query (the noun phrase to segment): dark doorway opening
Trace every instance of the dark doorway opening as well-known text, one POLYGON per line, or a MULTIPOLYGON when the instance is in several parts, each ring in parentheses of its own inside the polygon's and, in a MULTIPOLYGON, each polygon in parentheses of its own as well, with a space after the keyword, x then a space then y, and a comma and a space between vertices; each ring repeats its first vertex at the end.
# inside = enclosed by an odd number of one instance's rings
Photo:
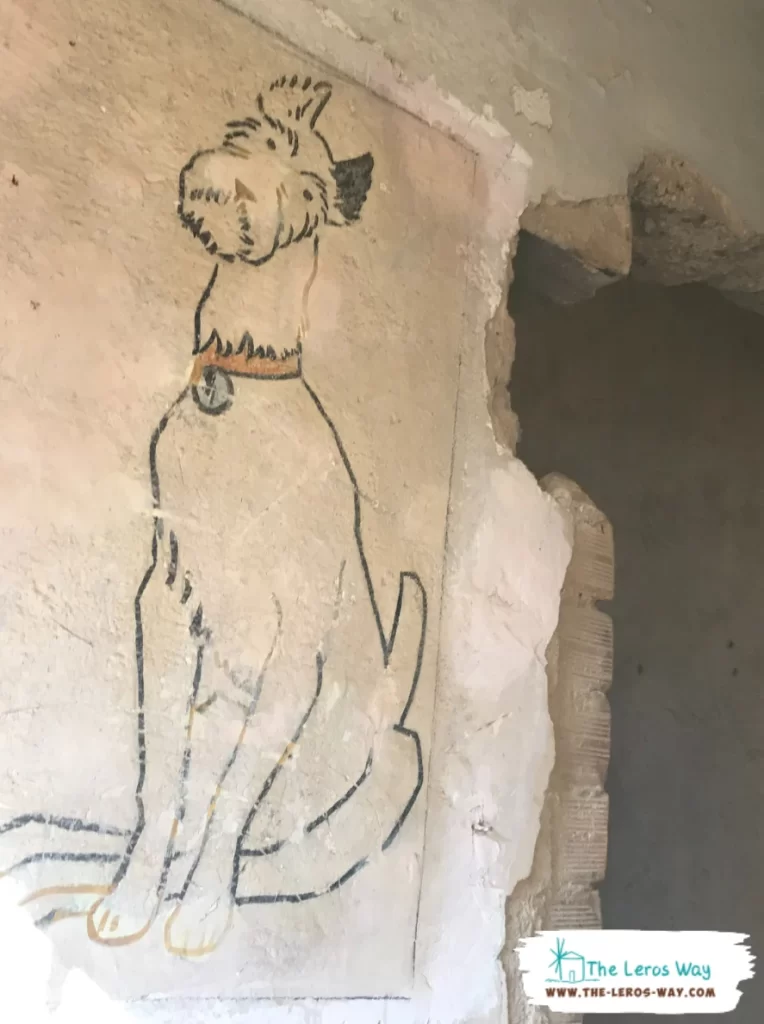
MULTIPOLYGON (((720 930, 749 933, 753 954, 764 959, 764 319, 734 306, 704 285, 669 289, 625 280, 579 305, 561 307, 534 293, 526 279, 512 287, 509 306, 516 325, 517 349, 511 384, 512 403, 522 425, 518 454, 538 478, 553 470, 573 478, 609 517, 615 531, 616 597, 609 609, 615 630, 611 761, 607 786, 610 798, 608 875, 602 889, 604 928, 720 930)), ((744 985, 738 1009, 724 1017, 732 1024, 760 1024, 764 1019, 764 971, 744 985)), ((618 1024, 639 1020, 674 1021, 676 1016, 595 1015, 590 1021, 618 1024)), ((705 1022, 709 1015, 691 1014, 682 1020, 705 1022)))

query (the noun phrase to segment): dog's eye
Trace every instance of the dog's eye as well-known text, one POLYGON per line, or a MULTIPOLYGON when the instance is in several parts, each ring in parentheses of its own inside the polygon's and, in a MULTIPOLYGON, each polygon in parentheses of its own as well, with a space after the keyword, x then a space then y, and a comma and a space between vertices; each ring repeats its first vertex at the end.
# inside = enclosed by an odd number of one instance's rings
POLYGON ((267 141, 267 146, 268 144, 269 149, 274 150, 276 149, 276 145, 275 141, 271 138, 270 137, 267 141))
POLYGON ((313 198, 313 194, 307 189, 303 191, 303 196, 307 201, 311 201, 313 198))

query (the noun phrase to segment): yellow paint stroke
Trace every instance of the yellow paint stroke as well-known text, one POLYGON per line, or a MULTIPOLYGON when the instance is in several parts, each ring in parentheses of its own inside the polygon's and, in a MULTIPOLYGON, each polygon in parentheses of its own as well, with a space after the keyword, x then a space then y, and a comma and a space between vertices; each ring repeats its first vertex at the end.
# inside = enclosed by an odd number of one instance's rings
POLYGON ((90 939, 100 944, 112 946, 123 946, 135 943, 146 935, 154 921, 155 914, 151 916, 142 928, 129 935, 118 937, 104 936, 108 924, 112 929, 117 926, 114 922, 119 922, 119 915, 113 915, 110 926, 110 914, 109 910, 104 910, 101 918, 100 925, 96 926, 95 921, 95 916, 104 901, 100 900, 91 907, 87 917, 87 932, 90 939))
POLYGON ((303 289, 302 298, 302 312, 300 328, 299 340, 305 338, 310 328, 310 323, 308 311, 308 299, 311 288, 317 276, 318 270, 318 249, 314 245, 313 256, 313 264, 310 275, 303 289))
POLYGON ((27 896, 20 902, 19 906, 23 906, 35 900, 50 896, 91 894, 97 896, 105 896, 109 894, 113 891, 113 886, 108 886, 81 884, 83 885, 54 886, 37 890, 27 896))
POLYGON ((223 938, 230 929, 233 919, 233 907, 230 907, 227 922, 217 938, 206 941, 202 939, 201 944, 193 947, 188 945, 177 945, 171 938, 171 932, 172 926, 182 908, 182 904, 173 910, 168 917, 164 927, 164 942, 166 950, 174 955, 189 958, 197 958, 208 955, 218 948, 223 938))

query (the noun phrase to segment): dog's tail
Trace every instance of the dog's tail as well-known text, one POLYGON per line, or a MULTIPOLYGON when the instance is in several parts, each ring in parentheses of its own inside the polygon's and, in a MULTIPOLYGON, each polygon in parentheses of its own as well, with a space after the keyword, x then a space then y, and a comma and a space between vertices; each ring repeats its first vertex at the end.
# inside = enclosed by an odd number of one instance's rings
MULTIPOLYGON (((312 764, 323 763, 328 786, 308 794, 299 791, 303 815, 302 829, 284 828, 282 838, 267 845, 255 831, 241 845, 235 884, 238 904, 285 902, 300 903, 339 888, 376 857, 384 853, 400 833, 425 783, 420 735, 406 723, 414 708, 423 661, 427 623, 427 595, 420 579, 414 572, 401 573, 392 629, 383 646, 384 661, 383 696, 384 713, 370 716, 375 728, 365 765, 358 763, 342 783, 350 764, 342 759, 346 744, 332 745, 315 722, 309 722, 300 753, 307 779, 315 779, 312 764)), ((268 825, 267 810, 262 819, 268 825)))
POLYGON ((420 578, 416 573, 407 571, 400 574, 398 596, 393 623, 385 655, 385 675, 396 692, 400 709, 399 726, 404 726, 415 698, 422 668, 427 627, 427 595, 420 578))

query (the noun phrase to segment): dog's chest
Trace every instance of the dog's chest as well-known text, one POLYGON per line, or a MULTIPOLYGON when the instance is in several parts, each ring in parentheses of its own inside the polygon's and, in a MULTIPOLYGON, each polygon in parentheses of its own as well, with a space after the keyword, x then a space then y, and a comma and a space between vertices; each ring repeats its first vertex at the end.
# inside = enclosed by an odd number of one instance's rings
POLYGON ((353 487, 330 426, 301 379, 281 381, 235 380, 233 398, 224 410, 209 412, 189 393, 176 405, 158 442, 156 464, 162 512, 168 518, 195 525, 198 530, 252 531, 254 523, 259 530, 315 531, 318 519, 352 516, 353 487))

